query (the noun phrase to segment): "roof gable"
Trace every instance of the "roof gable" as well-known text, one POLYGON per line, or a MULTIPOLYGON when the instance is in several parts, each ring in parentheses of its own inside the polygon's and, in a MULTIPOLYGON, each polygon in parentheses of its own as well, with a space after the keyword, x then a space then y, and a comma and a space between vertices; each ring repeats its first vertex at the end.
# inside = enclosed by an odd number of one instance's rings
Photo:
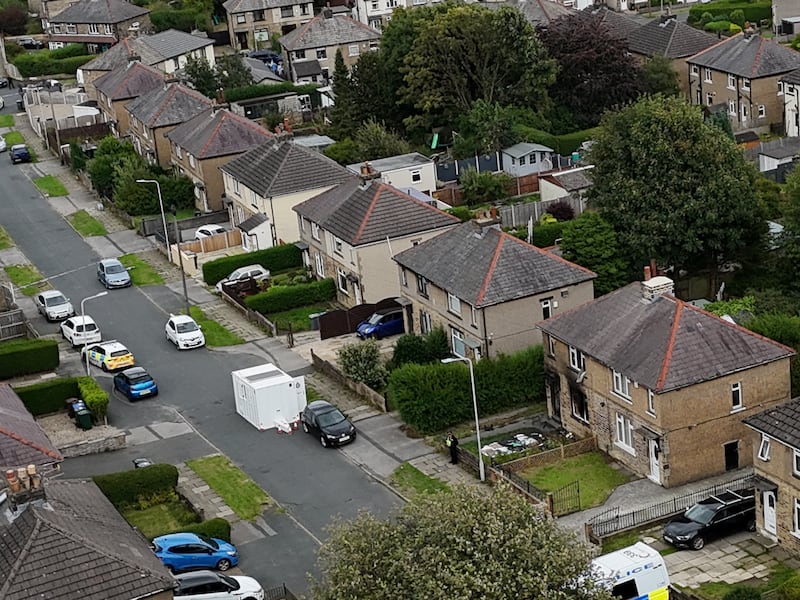
POLYGON ((94 81, 94 85, 97 91, 105 95, 113 101, 135 98, 145 93, 164 86, 164 74, 156 69, 138 62, 131 62, 125 68, 109 72, 94 81))
POLYGON ((198 159, 206 159, 245 152, 262 144, 274 137, 272 133, 250 120, 224 109, 213 112, 209 111, 203 112, 169 132, 167 136, 171 141, 198 159))
POLYGON ((151 11, 124 0, 81 0, 67 7, 57 15, 51 18, 49 22, 60 23, 87 24, 93 23, 102 24, 114 24, 145 15, 151 11))
POLYGON ((788 47, 783 46, 760 36, 741 33, 724 40, 689 58, 687 62, 711 69, 752 79, 779 75, 790 72, 800 67, 800 53, 788 47))
POLYGON ((334 15, 326 16, 324 12, 280 38, 279 43, 285 48, 292 51, 306 49, 327 47, 358 42, 379 40, 381 36, 380 32, 346 15, 334 15))
POLYGON ((200 113, 212 109, 212 101, 198 92, 180 84, 171 83, 166 86, 155 89, 129 102, 126 107, 129 113, 147 126, 152 129, 180 124, 194 117, 200 113))
POLYGON ((775 439, 792 448, 800 450, 800 398, 795 398, 789 402, 744 419, 744 423, 754 429, 775 439))
POLYGON ((11 468, 15 469, 30 464, 41 466, 63 461, 63 456, 53 444, 9 384, 1 383, 0 388, 0 468, 4 470, 11 468))
POLYGON ((702 31, 696 29, 683 22, 678 22, 676 17, 665 17, 661 19, 656 19, 640 27, 628 36, 628 47, 631 52, 651 57, 656 55, 660 55, 670 59, 689 57, 717 43, 717 38, 702 31))

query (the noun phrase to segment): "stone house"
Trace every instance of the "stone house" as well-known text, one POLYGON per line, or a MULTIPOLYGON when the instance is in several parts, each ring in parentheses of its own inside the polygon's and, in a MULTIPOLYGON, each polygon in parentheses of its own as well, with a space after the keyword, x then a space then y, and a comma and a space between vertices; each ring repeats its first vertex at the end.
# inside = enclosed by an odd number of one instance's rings
POLYGON ((286 34, 313 18, 314 14, 314 5, 312 1, 294 0, 227 0, 223 4, 227 14, 227 21, 231 44, 235 50, 244 50, 270 47, 273 36, 286 34))
POLYGON ((48 17, 45 28, 48 35, 50 49, 61 48, 68 44, 77 43, 85 44, 88 52, 97 53, 105 51, 125 37, 133 34, 149 32, 152 27, 149 16, 150 10, 124 0, 81 0, 68 6, 54 15, 48 17))
POLYGON ((129 131, 129 112, 125 109, 128 103, 141 95, 153 90, 163 88, 165 80, 163 73, 155 69, 138 62, 132 62, 127 64, 125 68, 110 72, 95 80, 94 85, 98 95, 98 105, 106 122, 110 123, 112 132, 118 137, 126 136, 129 131))

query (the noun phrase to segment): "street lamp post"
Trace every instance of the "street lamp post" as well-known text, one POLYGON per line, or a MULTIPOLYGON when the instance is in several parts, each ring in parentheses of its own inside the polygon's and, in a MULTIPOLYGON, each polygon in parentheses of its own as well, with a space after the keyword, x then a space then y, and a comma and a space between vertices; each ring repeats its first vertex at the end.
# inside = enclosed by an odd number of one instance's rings
POLYGON ((136 183, 151 183, 156 185, 157 189, 159 204, 162 220, 163 227, 164 229, 165 241, 167 249, 168 260, 171 262, 172 259, 171 248, 164 207, 160 184, 157 180, 147 179, 137 179, 136 183))
MULTIPOLYGON (((183 261, 183 259, 180 248, 180 240, 178 240, 177 249, 177 256, 180 267, 185 305, 186 315, 190 317, 190 309, 185 272, 183 261)), ((177 208, 175 206, 171 206, 171 211, 174 221, 175 231, 178 232, 177 208)))
POLYGON ((450 358, 441 359, 441 362, 445 364, 456 362, 463 362, 467 363, 469 370, 473 405, 478 449, 478 456, 480 480, 485 482, 485 468, 481 450, 482 450, 480 431, 480 427, 478 411, 475 382, 473 364, 469 358, 465 357, 452 357, 450 358))
POLYGON ((84 316, 85 316, 84 307, 86 301, 102 297, 108 294, 108 291, 103 291, 94 295, 83 298, 80 305, 81 311, 81 317, 82 323, 84 327, 84 340, 83 351, 85 356, 86 370, 86 375, 89 377, 90 373, 88 351, 87 347, 86 330, 84 316))

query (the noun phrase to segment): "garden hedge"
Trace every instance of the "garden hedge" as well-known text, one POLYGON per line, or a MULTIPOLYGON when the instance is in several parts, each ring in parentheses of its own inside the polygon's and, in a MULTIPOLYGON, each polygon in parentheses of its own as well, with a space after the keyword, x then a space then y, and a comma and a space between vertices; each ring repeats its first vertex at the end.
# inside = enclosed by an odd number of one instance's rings
POLYGON ((272 286, 266 291, 245 298, 245 302, 248 307, 263 314, 267 315, 317 303, 336 299, 336 287, 333 279, 324 279, 310 283, 287 286, 272 286))
POLYGON ((556 240, 562 237, 562 231, 566 224, 565 222, 557 222, 553 223, 539 224, 534 226, 533 235, 533 244, 541 249, 555 245, 556 240))
POLYGON ((70 398, 79 398, 78 382, 76 378, 57 378, 31 385, 15 388, 15 392, 20 398, 29 412, 35 416, 61 411, 65 408, 65 401, 70 398))
POLYGON ((238 268, 252 264, 259 264, 274 273, 302 266, 302 251, 293 244, 285 244, 264 250, 224 257, 204 263, 202 268, 204 281, 209 285, 214 285, 238 268))
POLYGON ((80 397, 84 402, 95 418, 99 418, 104 417, 107 413, 109 402, 109 398, 108 393, 91 377, 85 376, 77 379, 77 385, 80 393, 80 397))
POLYGON ((178 479, 178 471, 175 466, 167 464, 157 464, 152 466, 104 475, 93 476, 93 479, 106 497, 119 509, 135 504, 140 497, 148 497, 163 492, 173 491, 177 485, 178 479))
POLYGON ((229 522, 223 518, 218 517, 205 521, 187 526, 174 531, 177 532, 186 532, 206 535, 213 538, 221 539, 227 542, 231 542, 231 527, 229 522))
POLYGON ((54 370, 59 364, 58 344, 57 340, 41 339, 27 339, 13 340, 0 343, 0 380, 10 379, 18 376, 54 370))
POLYGON ((581 143, 593 139, 597 134, 599 128, 592 128, 555 136, 556 144, 554 149, 564 156, 568 155, 578 149, 581 143))
POLYGON ((737 2, 733 1, 729 2, 722 1, 708 4, 699 4, 691 8, 689 12, 688 20, 691 25, 700 22, 704 13, 709 13, 714 17, 725 15, 730 15, 733 11, 741 10, 744 14, 745 20, 751 23, 758 24, 763 20, 767 20, 772 21, 772 3, 763 1, 757 2, 737 2))
POLYGON ((13 64, 19 69, 20 73, 23 77, 36 77, 46 75, 65 74, 70 75, 74 75, 79 67, 96 57, 94 55, 72 56, 64 58, 54 58, 47 49, 36 53, 26 53, 21 55, 14 59, 13 64))
POLYGON ((266 84, 235 88, 226 91, 225 94, 227 102, 235 102, 290 92, 295 92, 299 95, 310 95, 313 97, 320 86, 317 84, 302 84, 298 85, 288 81, 274 84, 266 84))
MULTIPOLYGON (((389 377, 388 396, 390 409, 399 411, 403 421, 425 435, 441 432, 456 424, 470 421, 474 418, 469 373, 466 365, 445 364, 437 363, 422 365, 409 363, 393 371, 389 377)), ((511 355, 501 355, 496 358, 485 358, 474 365, 477 400, 480 414, 486 416, 514 408, 544 401, 544 377, 542 347, 536 346, 511 355)))

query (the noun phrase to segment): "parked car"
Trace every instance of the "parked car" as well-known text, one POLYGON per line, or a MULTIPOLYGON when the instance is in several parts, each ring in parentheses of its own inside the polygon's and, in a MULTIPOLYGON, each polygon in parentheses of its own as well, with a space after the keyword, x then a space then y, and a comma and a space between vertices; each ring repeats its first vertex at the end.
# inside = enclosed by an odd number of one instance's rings
POLYGON ((205 225, 200 227, 196 230, 194 238, 198 240, 225 232, 225 228, 219 225, 210 224, 212 225, 205 225))
POLYGON ((301 414, 302 427, 305 432, 318 437, 320 444, 324 447, 329 447, 341 445, 354 441, 356 437, 356 429, 343 413, 335 406, 324 400, 317 400, 308 404, 301 414))
POLYGON ((260 584, 255 579, 245 576, 230 576, 207 570, 202 570, 175 575, 175 586, 173 590, 173 596, 191 600, 263 600, 264 596, 264 591, 260 584))
POLYGON ((265 63, 273 62, 277 63, 279 62, 283 62, 282 56, 278 53, 272 50, 254 50, 249 53, 248 57, 260 60, 265 63))
POLYGON ((401 308, 390 308, 386 309, 381 309, 372 314, 368 319, 360 323, 357 327, 356 333, 360 338, 365 339, 373 337, 377 339, 397 334, 404 333, 404 323, 403 312, 401 308))
MULTIPOLYGON (((7 144, 4 137, 0 135, 0 152, 5 152, 7 149, 7 144)), ((1 101, 0 104, 0 111, 3 107, 3 105, 1 101)))
POLYGON ((156 538, 151 543, 156 556, 173 572, 197 569, 215 569, 221 571, 225 571, 238 564, 238 552, 234 546, 220 539, 211 538, 202 534, 188 533, 176 533, 164 535, 156 538))
POLYGON ((43 42, 32 37, 22 37, 17 39, 17 44, 22 47, 26 49, 41 49, 45 46, 43 42))
POLYGON ((34 295, 34 302, 39 312, 45 317, 48 322, 66 319, 75 315, 73 306, 68 298, 58 290, 47 290, 34 295))
POLYGON ((60 327, 62 337, 65 339, 75 348, 82 345, 101 342, 102 339, 101 332, 95 321, 88 315, 81 315, 71 317, 62 323, 60 327))
MULTIPOLYGON (((4 99, 1 95, 0 97, 0 109, 1 111, 4 107, 4 99)), ((1 136, 0 136, 1 139, 3 137, 1 136)), ((4 138, 3 141, 5 142, 4 138)), ((0 87, 2 87, 1 85, 0 87)))
POLYGON ((707 540, 745 529, 755 531, 755 504, 754 489, 738 492, 728 491, 712 496, 697 503, 688 509, 680 516, 667 523, 664 528, 663 537, 668 543, 680 547, 688 547, 698 551, 703 548, 707 540))
POLYGON ((25 144, 16 144, 12 145, 9 153, 11 162, 13 164, 24 162, 31 162, 31 156, 29 150, 25 144))
POLYGON ((0 78, 0 88, 5 88, 9 87, 9 78, 5 77, 1 77, 3 78, 0 78))
POLYGON ((260 265, 256 264, 257 265, 249 265, 236 269, 227 277, 219 281, 216 285, 217 291, 222 292, 222 287, 225 283, 241 281, 252 278, 259 282, 267 280, 270 278, 270 271, 260 265))
POLYGON ((88 353, 88 359, 90 363, 95 365, 106 371, 113 371, 135 366, 135 359, 131 352, 122 344, 114 340, 109 340, 85 347, 81 351, 82 360, 88 353))
POLYGON ((146 370, 141 367, 131 367, 115 375, 113 381, 114 389, 124 394, 132 401, 147 397, 158 395, 158 388, 156 383, 146 370))
POLYGON ((107 289, 114 288, 128 287, 132 284, 130 274, 125 266, 117 259, 104 259, 99 262, 97 268, 97 275, 98 279, 107 289))
POLYGON ((174 344, 179 350, 193 348, 201 347, 205 345, 205 340, 204 335, 200 327, 191 316, 183 315, 171 315, 165 326, 165 331, 166 339, 174 344))

